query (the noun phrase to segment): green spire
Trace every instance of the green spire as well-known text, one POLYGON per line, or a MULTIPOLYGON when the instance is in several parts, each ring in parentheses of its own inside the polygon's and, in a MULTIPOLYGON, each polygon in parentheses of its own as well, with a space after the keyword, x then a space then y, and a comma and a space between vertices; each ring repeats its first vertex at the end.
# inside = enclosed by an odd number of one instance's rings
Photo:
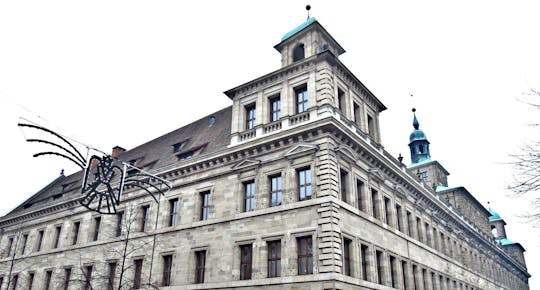
POLYGON ((415 130, 418 130, 419 128, 419 123, 417 119, 416 114, 415 115, 416 109, 414 108, 413 107, 412 111, 414 115, 413 122, 413 128, 414 126, 415 130))

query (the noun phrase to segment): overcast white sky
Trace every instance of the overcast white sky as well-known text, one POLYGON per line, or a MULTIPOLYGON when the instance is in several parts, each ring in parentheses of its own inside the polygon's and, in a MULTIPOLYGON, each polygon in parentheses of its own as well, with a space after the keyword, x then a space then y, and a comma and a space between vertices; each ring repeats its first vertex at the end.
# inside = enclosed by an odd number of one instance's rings
MULTIPOLYGON (((0 173, 2 183, 0 216, 6 213, 58 176, 63 167, 70 173, 75 169, 64 161, 51 158, 31 158, 35 151, 25 141, 16 124, 22 115, 106 151, 117 145, 129 149, 229 105, 231 101, 221 92, 280 68, 280 54, 272 48, 285 33, 306 20, 305 1, 0 1, 0 122, 2 162, 0 173)), ((520 242, 527 249, 526 256, 531 275, 531 290, 540 287, 540 262, 533 257, 540 257, 540 230, 523 223, 517 216, 527 210, 530 201, 508 197, 506 187, 512 180, 512 169, 504 164, 524 141, 539 139, 539 133, 526 125, 540 119, 539 112, 522 103, 531 87, 540 91, 539 1, 481 1, 309 1, 312 7, 311 13, 346 50, 340 59, 389 109, 381 114, 381 129, 384 147, 393 155, 403 154, 409 163, 408 136, 412 131, 411 107, 416 107, 419 120, 431 143, 431 155, 451 173, 449 181, 451 186, 464 186, 486 206, 488 202, 506 220, 509 239, 520 242)))

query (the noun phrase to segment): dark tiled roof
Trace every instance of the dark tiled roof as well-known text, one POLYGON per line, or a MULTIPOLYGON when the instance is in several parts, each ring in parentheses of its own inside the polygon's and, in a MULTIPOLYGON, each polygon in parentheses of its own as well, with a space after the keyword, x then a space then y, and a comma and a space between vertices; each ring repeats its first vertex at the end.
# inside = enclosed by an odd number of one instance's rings
MULTIPOLYGON (((127 162, 132 160, 136 160, 135 166, 145 170, 150 171, 179 162, 182 162, 181 158, 193 154, 193 156, 211 153, 226 147, 230 142, 232 107, 228 107, 148 142, 132 149, 124 152, 118 158, 127 162), (178 148, 177 152, 174 152, 174 144, 181 144, 178 148)), ((84 172, 80 171, 68 176, 60 176, 6 215, 6 217, 13 214, 27 210, 35 209, 47 203, 80 193, 81 183, 84 172)))

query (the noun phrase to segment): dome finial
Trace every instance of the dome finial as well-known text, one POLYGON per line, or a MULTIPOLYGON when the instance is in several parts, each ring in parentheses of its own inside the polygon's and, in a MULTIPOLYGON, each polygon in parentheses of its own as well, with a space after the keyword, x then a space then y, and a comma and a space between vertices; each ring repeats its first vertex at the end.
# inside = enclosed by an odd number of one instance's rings
POLYGON ((308 21, 310 17, 309 12, 311 8, 312 7, 308 4, 306 5, 307 15, 307 16, 308 21))
POLYGON ((412 111, 414 115, 413 122, 413 126, 417 131, 419 128, 419 123, 416 117, 416 113, 415 115, 416 109, 414 108, 413 107, 412 111))

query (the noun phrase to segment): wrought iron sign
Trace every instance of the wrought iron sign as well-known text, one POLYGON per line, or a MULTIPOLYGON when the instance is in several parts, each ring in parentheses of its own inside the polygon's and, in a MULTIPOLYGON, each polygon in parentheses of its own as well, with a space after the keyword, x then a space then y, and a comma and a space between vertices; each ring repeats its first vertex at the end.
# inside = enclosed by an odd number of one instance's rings
POLYGON ((27 143, 39 143, 45 145, 48 149, 33 155, 34 157, 45 156, 57 156, 71 161, 84 171, 83 179, 81 190, 84 197, 80 200, 80 204, 92 211, 104 214, 116 214, 117 208, 120 204, 123 192, 127 188, 138 188, 144 190, 157 202, 159 194, 164 195, 171 189, 169 182, 157 176, 147 172, 130 164, 117 159, 108 154, 83 144, 87 151, 86 157, 79 151, 73 143, 65 137, 47 128, 27 122, 21 122, 17 125, 23 130, 27 143), (40 135, 36 138, 28 138, 26 132, 40 135), (91 152, 95 153, 89 158, 91 152))

